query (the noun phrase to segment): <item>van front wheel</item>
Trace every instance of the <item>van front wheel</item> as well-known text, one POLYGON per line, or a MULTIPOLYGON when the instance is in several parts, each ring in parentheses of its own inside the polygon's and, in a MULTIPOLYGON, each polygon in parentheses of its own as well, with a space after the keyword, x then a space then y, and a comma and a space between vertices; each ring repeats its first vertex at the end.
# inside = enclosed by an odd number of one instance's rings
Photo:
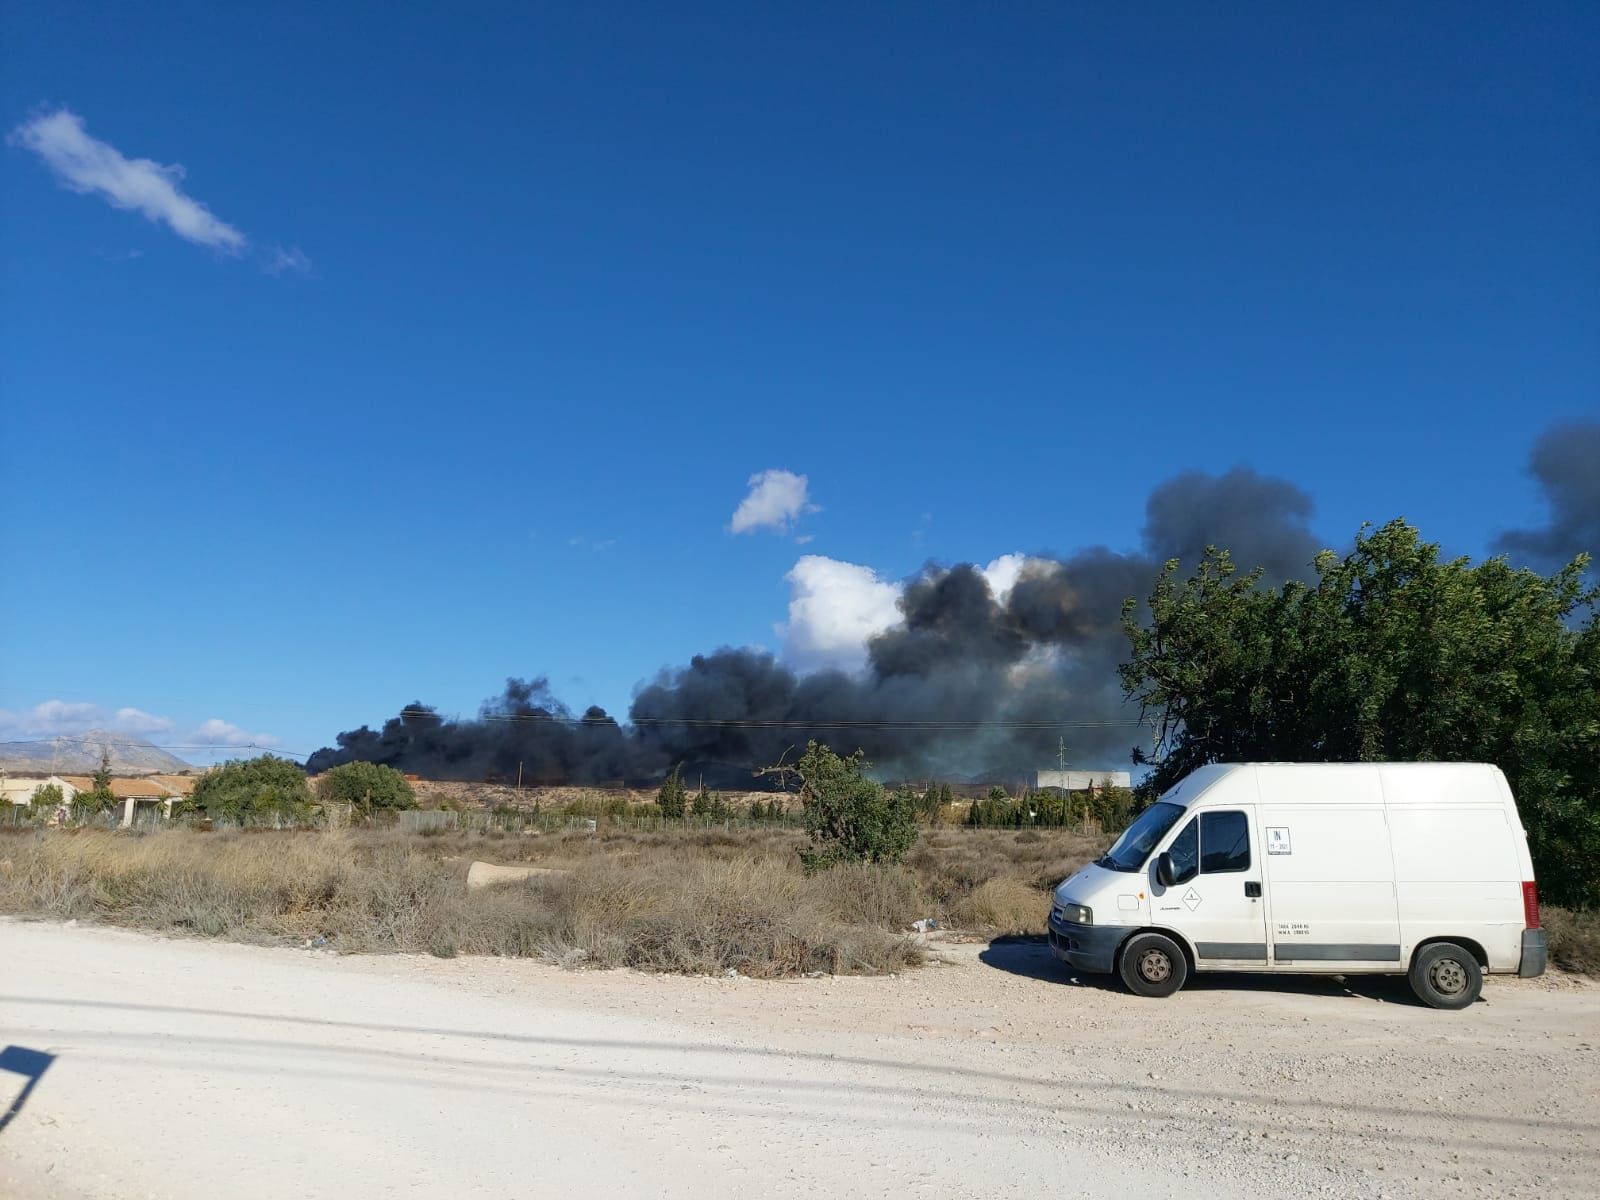
POLYGON ((1453 1010, 1466 1008, 1476 1001, 1482 990, 1482 971, 1476 958, 1469 950, 1452 943, 1437 943, 1425 947, 1415 955, 1408 977, 1412 990, 1424 1003, 1436 1008, 1453 1010))
POLYGON ((1158 998, 1170 996, 1183 986, 1188 972, 1187 960, 1181 948, 1169 938, 1159 934, 1149 933, 1135 936, 1122 950, 1119 969, 1122 980, 1130 990, 1139 995, 1158 998))

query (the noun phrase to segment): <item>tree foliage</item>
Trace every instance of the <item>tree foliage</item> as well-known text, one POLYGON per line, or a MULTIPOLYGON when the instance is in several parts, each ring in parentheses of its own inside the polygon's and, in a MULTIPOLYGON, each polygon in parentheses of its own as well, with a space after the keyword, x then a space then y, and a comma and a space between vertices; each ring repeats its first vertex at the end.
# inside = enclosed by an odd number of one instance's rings
POLYGON ((1493 559, 1474 565, 1464 558, 1445 560, 1403 520, 1360 533, 1350 554, 1318 556, 1315 581, 1263 589, 1258 573, 1239 575, 1226 552, 1212 548, 1187 581, 1169 561, 1154 586, 1146 622, 1130 600, 1123 615, 1132 655, 1120 672, 1125 692, 1156 722, 1153 747, 1134 756, 1154 768, 1147 786, 1156 793, 1196 767, 1215 761, 1484 761, 1503 768, 1517 797, 1544 894, 1560 904, 1600 902, 1600 590, 1584 587, 1585 557, 1548 577, 1493 559))
POLYGON ((663 782, 657 794, 656 801, 663 817, 676 819, 685 816, 688 801, 686 789, 681 777, 681 765, 677 765, 663 782))
POLYGON ((37 786, 30 798, 30 805, 35 813, 52 813, 64 805, 65 799, 64 791, 60 785, 48 782, 37 786))
POLYGON ((968 810, 964 823, 973 827, 997 827, 1006 828, 1079 826, 1092 818, 1104 831, 1115 831, 1126 827, 1134 807, 1134 792, 1125 788, 1100 787, 1091 790, 1067 791, 1057 788, 1040 789, 1019 800, 1013 800, 1003 794, 998 798, 991 796, 974 802, 968 810))
POLYGON ((729 814, 728 805, 720 793, 707 790, 703 784, 690 805, 691 815, 717 820, 726 819, 729 814))
POLYGON ((412 786, 402 773, 386 765, 357 760, 332 767, 317 778, 315 789, 317 799, 323 803, 342 803, 349 804, 365 812, 415 808, 416 800, 412 786))
POLYGON ((799 777, 803 824, 812 844, 800 854, 806 870, 816 870, 842 861, 880 862, 900 862, 918 837, 916 794, 908 791, 890 792, 866 775, 867 764, 861 750, 843 758, 823 744, 812 740, 792 771, 799 777))
POLYGON ((91 777, 91 788, 86 791, 79 791, 72 800, 72 808, 81 816, 100 814, 111 810, 117 803, 111 784, 112 778, 109 750, 103 747, 100 764, 91 777))
POLYGON ((186 807, 213 819, 239 820, 269 818, 300 819, 309 813, 311 798, 304 770, 294 762, 268 754, 245 760, 232 760, 208 771, 199 779, 186 807))

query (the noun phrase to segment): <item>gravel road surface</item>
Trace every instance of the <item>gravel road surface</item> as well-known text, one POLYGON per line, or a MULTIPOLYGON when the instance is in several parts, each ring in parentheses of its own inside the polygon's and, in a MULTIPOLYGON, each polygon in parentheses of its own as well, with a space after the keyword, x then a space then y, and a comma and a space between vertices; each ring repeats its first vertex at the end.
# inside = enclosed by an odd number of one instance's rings
POLYGON ((110 929, 0 920, 0 1195, 8 1200, 486 1198, 581 1195, 702 1197, 723 1195, 996 1197, 1593 1196, 1600 1156, 1600 988, 1572 979, 1490 981, 1481 1003, 1460 1014, 1416 1007, 1399 982, 1211 977, 1163 1002, 1072 979, 1038 944, 934 945, 944 964, 884 979, 822 978, 777 982, 572 972, 521 960, 368 957, 169 939, 110 929))

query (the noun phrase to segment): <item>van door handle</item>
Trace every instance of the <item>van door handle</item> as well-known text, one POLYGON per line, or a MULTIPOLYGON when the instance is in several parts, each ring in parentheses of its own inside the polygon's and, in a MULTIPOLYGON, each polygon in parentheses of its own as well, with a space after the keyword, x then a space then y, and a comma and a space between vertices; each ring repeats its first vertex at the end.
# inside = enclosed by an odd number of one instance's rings
POLYGON ((1250 898, 1260 898, 1261 894, 1261 886, 1260 882, 1248 881, 1244 883, 1244 894, 1250 898))

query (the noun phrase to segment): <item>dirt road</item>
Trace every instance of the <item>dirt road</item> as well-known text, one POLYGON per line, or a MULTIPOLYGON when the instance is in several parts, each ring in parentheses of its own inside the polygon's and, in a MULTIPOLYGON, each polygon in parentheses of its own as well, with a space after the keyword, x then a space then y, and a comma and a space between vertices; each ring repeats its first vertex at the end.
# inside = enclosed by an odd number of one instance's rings
POLYGON ((1491 982, 1475 1008, 1455 1015, 1413 1006, 1397 984, 1211 979, 1165 1002, 1071 981, 1035 944, 941 947, 948 964, 885 979, 810 979, 779 983, 562 971, 526 961, 357 958, 0 920, 0 1196, 22 1200, 170 1197, 174 1200, 406 1197, 841 1195, 1180 1197, 1590 1195, 1600 1161, 1600 988, 1566 980, 1491 982), (3 1115, 31 1076, 37 1079, 9 1120, 3 1115))

